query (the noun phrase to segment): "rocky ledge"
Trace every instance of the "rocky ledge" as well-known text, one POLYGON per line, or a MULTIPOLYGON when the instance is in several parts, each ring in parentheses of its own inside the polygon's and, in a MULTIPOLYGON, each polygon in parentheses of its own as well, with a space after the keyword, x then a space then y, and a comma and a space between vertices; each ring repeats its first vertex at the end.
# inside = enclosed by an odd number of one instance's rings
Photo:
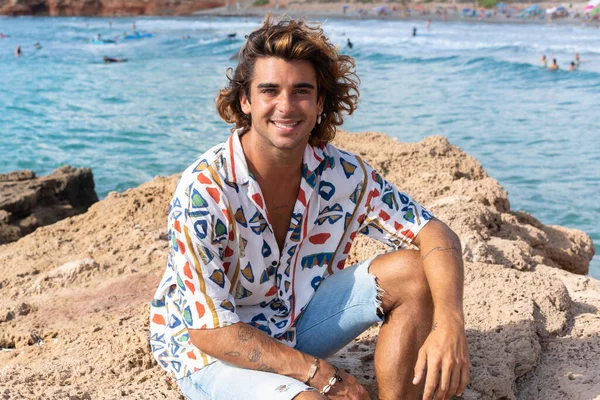
POLYGON ((217 0, 157 0, 153 1, 141 0, 129 0, 125 1, 109 0, 0 0, 0 15, 10 15, 14 16, 22 15, 57 16, 126 16, 149 15, 189 15, 197 11, 223 6, 224 2, 217 0))
POLYGON ((18 171, 0 175, 0 244, 14 241, 32 232, 40 226, 52 224, 67 217, 83 213, 94 203, 98 201, 92 171, 88 168, 77 169, 67 165, 53 171, 49 176, 38 177, 31 170, 18 171))
MULTIPOLYGON (((542 224, 529 214, 511 209, 506 191, 482 169, 480 163, 441 137, 430 137, 416 144, 399 143, 380 133, 352 134, 340 133, 336 141, 339 146, 359 154, 401 189, 406 190, 446 222, 461 236, 466 264, 465 301, 466 327, 471 356, 471 383, 462 398, 466 399, 590 399, 600 397, 600 282, 583 275, 595 250, 589 237, 580 231, 542 224)), ((123 397, 141 399, 181 399, 178 390, 151 358, 148 341, 149 302, 163 272, 168 248, 166 233, 167 207, 178 177, 159 178, 123 193, 114 193, 91 207, 86 213, 41 228, 17 242, 0 246, 0 349, 0 392, 7 398, 36 398, 111 399, 123 397)), ((376 398, 376 380, 371 359, 379 328, 375 325, 331 359, 341 367, 349 368, 376 398)), ((377 243, 360 238, 352 248, 350 263, 386 249, 377 243)))

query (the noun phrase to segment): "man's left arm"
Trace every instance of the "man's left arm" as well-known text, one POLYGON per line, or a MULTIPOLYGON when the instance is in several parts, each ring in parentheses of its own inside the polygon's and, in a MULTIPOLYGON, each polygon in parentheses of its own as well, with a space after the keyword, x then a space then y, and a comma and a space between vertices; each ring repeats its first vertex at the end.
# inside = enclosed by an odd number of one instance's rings
POLYGON ((463 392, 469 380, 469 352, 464 327, 463 302, 463 286, 464 274, 461 245, 458 236, 442 222, 434 218, 425 225, 414 239, 413 242, 420 250, 424 270, 432 295, 434 306, 434 316, 432 330, 419 352, 413 384, 418 384, 425 378, 424 399, 446 399, 463 392))

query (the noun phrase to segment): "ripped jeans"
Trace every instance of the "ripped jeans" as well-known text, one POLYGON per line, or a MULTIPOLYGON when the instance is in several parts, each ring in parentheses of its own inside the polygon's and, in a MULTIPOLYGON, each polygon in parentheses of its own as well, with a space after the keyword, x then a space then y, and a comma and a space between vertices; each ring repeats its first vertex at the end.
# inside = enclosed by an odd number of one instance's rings
MULTIPOLYGON (((322 358, 327 358, 342 348, 375 323, 384 321, 381 306, 381 290, 368 270, 374 257, 353 265, 326 278, 319 287, 296 325, 297 350, 322 358)), ((256 399, 291 400, 301 392, 315 389, 297 380, 283 375, 240 368, 217 361, 178 381, 177 382, 185 397, 192 400, 208 399, 217 400, 252 400, 256 399)))

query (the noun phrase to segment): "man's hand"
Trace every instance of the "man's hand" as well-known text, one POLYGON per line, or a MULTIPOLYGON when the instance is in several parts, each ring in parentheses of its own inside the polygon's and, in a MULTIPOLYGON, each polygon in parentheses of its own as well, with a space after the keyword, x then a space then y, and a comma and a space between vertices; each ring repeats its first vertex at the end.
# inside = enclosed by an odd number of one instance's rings
POLYGON ((468 345, 462 321, 441 321, 434 323, 432 330, 419 352, 415 370, 415 377, 412 384, 418 384, 426 377, 425 383, 424 400, 434 399, 438 400, 447 399, 455 395, 459 395, 463 392, 469 381, 469 373, 470 367, 468 345))
MULTIPOLYGON (((354 376, 347 372, 340 369, 338 374, 342 379, 341 383, 338 381, 327 394, 328 399, 340 399, 359 400, 370 400, 370 396, 366 390, 357 380, 354 376)), ((320 391, 325 387, 333 375, 335 369, 330 365, 321 360, 323 369, 319 371, 310 384, 320 391)))

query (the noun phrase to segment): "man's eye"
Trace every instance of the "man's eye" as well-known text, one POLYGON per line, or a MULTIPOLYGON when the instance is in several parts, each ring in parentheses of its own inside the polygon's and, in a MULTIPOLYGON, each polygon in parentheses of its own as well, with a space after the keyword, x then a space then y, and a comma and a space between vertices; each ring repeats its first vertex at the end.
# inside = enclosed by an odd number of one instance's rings
POLYGON ((308 90, 304 89, 301 89, 297 90, 297 93, 300 94, 308 94, 309 92, 308 90))
POLYGON ((272 94, 276 92, 275 91, 274 89, 264 89, 263 88, 262 93, 268 94, 272 94))

